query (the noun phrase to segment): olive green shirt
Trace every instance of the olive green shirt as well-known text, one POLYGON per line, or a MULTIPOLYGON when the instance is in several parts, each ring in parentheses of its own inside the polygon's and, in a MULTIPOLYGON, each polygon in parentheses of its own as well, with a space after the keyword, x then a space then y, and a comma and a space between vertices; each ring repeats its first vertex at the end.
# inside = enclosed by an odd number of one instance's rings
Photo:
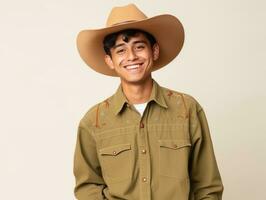
POLYGON ((168 89, 160 86, 154 79, 152 92, 142 117, 137 111, 127 100, 120 85, 115 94, 93 107, 84 115, 79 124, 74 159, 74 173, 76 180, 75 195, 78 200, 100 200, 104 199, 113 200, 201 200, 222 200, 223 185, 216 161, 206 116, 200 104, 190 95, 168 89))

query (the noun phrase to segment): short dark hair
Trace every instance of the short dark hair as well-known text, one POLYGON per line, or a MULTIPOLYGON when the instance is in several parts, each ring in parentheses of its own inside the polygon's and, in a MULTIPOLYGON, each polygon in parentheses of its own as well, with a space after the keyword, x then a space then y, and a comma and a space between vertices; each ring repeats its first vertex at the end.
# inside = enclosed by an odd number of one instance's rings
POLYGON ((103 41, 103 46, 104 50, 107 55, 111 56, 110 48, 114 47, 114 46, 118 36, 121 34, 123 35, 123 41, 128 42, 131 36, 132 37, 139 33, 145 34, 144 35, 148 40, 152 48, 156 41, 155 37, 151 34, 145 31, 138 29, 124 29, 126 30, 117 31, 119 32, 112 33, 106 36, 105 37, 103 41))

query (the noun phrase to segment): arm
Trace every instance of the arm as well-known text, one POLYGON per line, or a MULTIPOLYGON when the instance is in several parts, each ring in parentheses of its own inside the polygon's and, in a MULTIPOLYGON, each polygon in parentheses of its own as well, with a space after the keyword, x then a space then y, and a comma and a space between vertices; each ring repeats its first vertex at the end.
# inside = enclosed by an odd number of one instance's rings
POLYGON ((74 173, 76 181, 76 185, 74 191, 75 195, 78 200, 91 200, 89 199, 101 200, 106 199, 103 194, 103 190, 106 186, 104 181, 101 175, 101 171, 99 162, 97 156, 95 140, 92 136, 91 132, 88 127, 81 122, 78 128, 77 139, 75 151, 74 156, 74 173))
POLYGON ((190 177, 191 183, 190 200, 222 200, 223 186, 221 178, 215 157, 212 143, 209 129, 207 120, 203 110, 199 105, 199 108, 192 118, 191 122, 192 138, 193 147, 192 148, 190 160, 190 177))

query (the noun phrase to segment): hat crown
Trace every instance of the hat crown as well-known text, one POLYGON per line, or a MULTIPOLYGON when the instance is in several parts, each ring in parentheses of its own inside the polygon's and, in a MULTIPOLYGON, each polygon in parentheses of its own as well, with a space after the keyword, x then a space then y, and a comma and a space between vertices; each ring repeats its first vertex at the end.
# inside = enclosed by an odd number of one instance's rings
POLYGON ((125 6, 119 7, 114 7, 111 11, 108 17, 107 21, 106 26, 109 27, 120 24, 126 23, 132 21, 137 21, 147 19, 147 16, 133 4, 130 4, 125 6))

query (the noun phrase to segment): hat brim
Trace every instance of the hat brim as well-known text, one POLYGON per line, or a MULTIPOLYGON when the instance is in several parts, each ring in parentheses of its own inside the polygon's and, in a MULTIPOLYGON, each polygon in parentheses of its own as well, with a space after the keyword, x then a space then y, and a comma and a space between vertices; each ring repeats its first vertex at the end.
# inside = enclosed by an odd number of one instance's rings
POLYGON ((166 65, 172 61, 179 53, 182 48, 184 41, 184 31, 183 27, 181 23, 175 16, 166 14, 167 15, 161 15, 134 22, 125 23, 105 28, 92 30, 84 30, 79 33, 77 39, 77 45, 78 51, 81 57, 85 62, 89 66, 96 71, 103 74, 110 76, 117 76, 114 70, 111 70, 104 61, 105 53, 103 46, 103 40, 106 35, 119 31, 126 29, 138 29, 143 30, 151 34, 155 37, 158 44, 160 48, 160 54, 159 59, 155 61, 153 66, 152 71, 154 71, 166 65))

